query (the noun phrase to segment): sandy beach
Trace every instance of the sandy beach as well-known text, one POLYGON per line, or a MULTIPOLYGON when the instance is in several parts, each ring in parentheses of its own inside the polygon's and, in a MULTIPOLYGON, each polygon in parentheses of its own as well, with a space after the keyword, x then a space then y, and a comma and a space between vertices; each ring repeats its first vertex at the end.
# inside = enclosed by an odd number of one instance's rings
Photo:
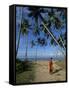
POLYGON ((65 63, 64 62, 65 61, 59 61, 55 60, 57 61, 53 61, 53 73, 51 74, 49 73, 48 68, 48 61, 35 61, 34 64, 35 62, 34 68, 35 66, 35 78, 33 82, 45 82, 58 81, 65 81, 66 79, 66 72, 65 65, 62 67, 62 65, 58 66, 60 65, 56 62, 60 62, 58 63, 62 62, 64 65, 65 63), (63 69, 63 67, 64 67, 64 68, 63 69))
POLYGON ((55 60, 55 62, 53 59, 53 71, 51 75, 49 72, 48 66, 49 62, 49 61, 46 60, 45 62, 44 60, 38 61, 39 60, 35 61, 29 62, 31 66, 32 65, 33 66, 29 69, 25 71, 19 72, 21 73, 16 74, 16 79, 17 83, 33 83, 44 82, 48 82, 61 81, 65 81, 66 79, 66 71, 65 66, 66 68, 65 64, 66 65, 64 60, 60 60, 59 62, 59 60, 55 60))

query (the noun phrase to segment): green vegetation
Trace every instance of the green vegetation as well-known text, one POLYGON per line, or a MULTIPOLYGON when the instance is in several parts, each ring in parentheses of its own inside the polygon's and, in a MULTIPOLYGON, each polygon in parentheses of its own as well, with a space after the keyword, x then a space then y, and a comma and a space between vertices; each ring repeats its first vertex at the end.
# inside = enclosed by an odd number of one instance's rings
POLYGON ((34 64, 32 62, 28 61, 22 61, 16 60, 16 83, 31 83, 33 81, 34 77, 34 64))

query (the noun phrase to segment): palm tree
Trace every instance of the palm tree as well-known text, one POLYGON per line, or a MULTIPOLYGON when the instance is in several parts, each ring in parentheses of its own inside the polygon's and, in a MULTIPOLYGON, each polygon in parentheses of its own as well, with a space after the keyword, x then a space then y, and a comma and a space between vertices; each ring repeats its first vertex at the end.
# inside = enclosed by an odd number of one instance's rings
POLYGON ((18 36, 17 48, 16 53, 16 57, 18 52, 20 42, 21 30, 21 26, 23 19, 23 10, 22 12, 23 8, 22 7, 21 11, 22 15, 21 16, 21 22, 18 24, 20 28, 18 36))
MULTIPOLYGON (((40 33, 38 27, 38 17, 36 17, 35 19, 35 23, 34 27, 35 25, 33 32, 34 37, 35 35, 35 39, 37 39, 37 36, 41 34, 40 33)), ((38 48, 37 41, 32 40, 31 44, 32 44, 33 47, 35 44, 36 48, 36 55, 34 56, 36 56, 35 60, 36 59, 37 62, 37 51, 38 48)))
POLYGON ((28 20, 26 19, 24 19, 21 25, 21 29, 22 35, 26 37, 26 47, 25 58, 26 62, 27 60, 27 56, 28 44, 28 36, 29 30, 28 30, 30 26, 28 20))
MULTIPOLYGON (((36 37, 36 39, 39 34, 40 36, 40 32, 38 28, 38 24, 39 12, 40 12, 44 11, 41 9, 40 11, 38 7, 37 9, 33 7, 31 8, 29 8, 30 14, 29 12, 29 17, 31 17, 35 19, 35 27, 33 33, 36 37)), ((37 59, 37 48, 38 44, 37 46, 38 41, 36 41, 36 61, 37 59)))

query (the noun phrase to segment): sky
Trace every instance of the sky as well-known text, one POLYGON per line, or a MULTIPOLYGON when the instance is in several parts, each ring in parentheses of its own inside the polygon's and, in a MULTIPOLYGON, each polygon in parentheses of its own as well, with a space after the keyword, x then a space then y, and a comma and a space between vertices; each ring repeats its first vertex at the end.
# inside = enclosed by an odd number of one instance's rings
MULTIPOLYGON (((18 38, 20 27, 20 25, 22 17, 26 19, 28 19, 30 24, 33 25, 31 27, 33 28, 27 29, 30 31, 28 35, 28 44, 27 57, 29 58, 33 57, 32 58, 36 57, 36 48, 37 50, 37 57, 43 57, 41 58, 45 57, 43 58, 50 57, 64 57, 63 52, 62 54, 61 49, 58 45, 56 46, 50 45, 49 41, 50 42, 50 40, 49 39, 51 38, 48 39, 47 40, 48 44, 45 46, 43 46, 37 45, 32 48, 31 46, 31 42, 30 44, 31 40, 36 40, 36 38, 37 37, 33 36, 32 31, 34 28, 34 23, 35 25, 34 18, 30 17, 28 17, 29 10, 28 12, 27 8, 29 7, 16 7, 16 50, 17 48, 18 38), (23 16, 22 16, 22 12, 23 12, 23 16)), ((26 40, 27 36, 23 36, 21 32, 20 38, 20 42, 18 51, 17 58, 24 58, 25 57, 26 49, 26 40)), ((54 33, 55 36, 58 37, 60 32, 57 30, 57 32, 55 32, 53 27, 51 28, 54 33)), ((66 30, 65 26, 64 28, 61 29, 63 30, 61 30, 63 34, 66 30)), ((44 13, 45 14, 42 14, 44 18, 45 16, 47 19, 47 14, 44 13)), ((39 24, 38 25, 42 24, 40 23, 41 21, 39 18, 38 22, 39 24)), ((44 37, 43 33, 39 34, 42 36, 40 37, 44 37)), ((47 7, 46 9, 48 9, 47 7)))

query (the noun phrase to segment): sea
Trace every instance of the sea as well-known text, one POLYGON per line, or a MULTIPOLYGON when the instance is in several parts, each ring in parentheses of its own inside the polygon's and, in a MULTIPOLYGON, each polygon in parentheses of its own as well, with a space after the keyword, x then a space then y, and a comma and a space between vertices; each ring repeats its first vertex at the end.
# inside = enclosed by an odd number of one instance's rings
MULTIPOLYGON (((40 61, 45 60, 43 61, 50 60, 52 59, 51 58, 53 59, 51 60, 60 60, 64 60, 64 57, 39 57, 35 58, 37 57, 28 57, 28 59, 27 57, 28 61, 38 61, 36 60, 40 61)), ((25 60, 25 56, 24 58, 16 58, 19 59, 20 61, 24 61, 25 60)))

